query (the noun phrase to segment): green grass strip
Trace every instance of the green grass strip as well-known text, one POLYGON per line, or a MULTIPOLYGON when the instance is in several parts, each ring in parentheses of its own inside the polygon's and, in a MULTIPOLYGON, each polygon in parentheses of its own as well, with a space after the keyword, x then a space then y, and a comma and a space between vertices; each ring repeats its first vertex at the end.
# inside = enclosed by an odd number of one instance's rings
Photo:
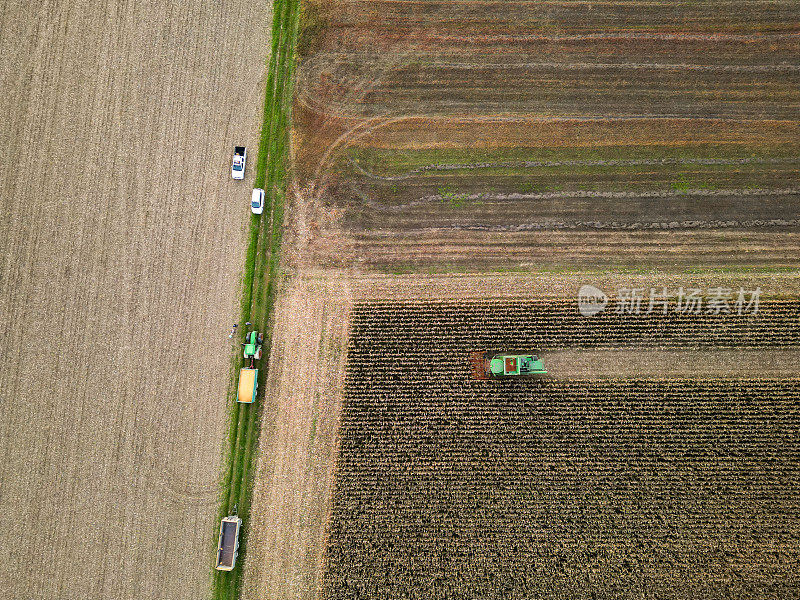
MULTIPOLYGON (((243 522, 237 566, 229 573, 213 570, 212 597, 218 600, 234 600, 239 596, 245 551, 250 504, 253 486, 253 470, 258 440, 261 409, 265 401, 263 391, 271 344, 272 325, 271 320, 279 275, 281 234, 284 210, 285 187, 288 180, 288 152, 291 123, 290 117, 292 101, 299 16, 299 0, 274 0, 273 11, 272 39, 264 106, 264 117, 256 166, 255 187, 265 188, 265 214, 252 217, 242 287, 241 322, 252 321, 255 328, 265 332, 261 364, 262 382, 256 402, 252 405, 241 405, 236 400, 237 372, 244 362, 237 343, 232 361, 228 401, 231 407, 227 457, 225 461, 218 519, 232 513, 234 505, 243 522)), ((216 550, 217 534, 215 529, 213 560, 216 550)))

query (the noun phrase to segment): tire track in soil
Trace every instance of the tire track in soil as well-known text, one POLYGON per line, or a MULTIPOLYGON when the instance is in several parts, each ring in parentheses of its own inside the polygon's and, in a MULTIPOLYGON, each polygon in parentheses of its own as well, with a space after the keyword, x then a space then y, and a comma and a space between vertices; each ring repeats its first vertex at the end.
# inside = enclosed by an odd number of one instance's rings
MULTIPOLYGON (((263 352, 259 370, 263 375, 255 403, 246 405, 236 402, 236 384, 239 375, 234 376, 228 395, 232 404, 230 463, 224 480, 230 492, 220 505, 220 516, 237 513, 243 520, 238 563, 233 572, 214 572, 213 591, 215 598, 238 599, 247 547, 251 495, 254 482, 251 473, 254 452, 259 442, 259 427, 267 398, 263 381, 269 371, 271 361, 272 311, 279 270, 281 235, 289 138, 288 134, 290 102, 291 98, 299 11, 295 0, 277 0, 273 6, 273 42, 268 71, 266 96, 263 116, 265 129, 259 149, 256 185, 265 188, 265 213, 253 219, 252 226, 257 228, 255 235, 255 262, 253 266, 253 278, 249 292, 250 304, 243 307, 245 320, 252 322, 254 328, 265 332, 263 352)), ((234 360, 234 374, 244 364, 240 352, 234 360)))

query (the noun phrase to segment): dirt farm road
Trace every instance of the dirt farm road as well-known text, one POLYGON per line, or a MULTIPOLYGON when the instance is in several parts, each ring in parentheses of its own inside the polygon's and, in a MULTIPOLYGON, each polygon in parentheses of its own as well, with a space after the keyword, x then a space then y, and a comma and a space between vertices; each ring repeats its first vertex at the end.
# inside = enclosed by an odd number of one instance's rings
POLYGON ((721 378, 767 379, 793 378, 797 376, 797 366, 800 362, 800 352, 796 350, 733 350, 729 349, 661 351, 649 349, 589 350, 582 349, 550 352, 541 354, 547 365, 549 376, 554 379, 585 379, 664 378, 696 379, 721 378))
POLYGON ((352 307, 351 280, 343 272, 312 270, 296 272, 283 282, 276 306, 269 374, 265 382, 265 395, 269 400, 264 407, 249 532, 242 598, 247 600, 310 599, 317 598, 324 561, 325 541, 338 448, 339 416, 343 400, 350 311, 352 307))
POLYGON ((240 0, 138 3, 81 0, 77 2, 5 3, 0 7, 0 150, 0 455, 0 546, 6 553, 0 569, 0 593, 7 598, 52 599, 91 598, 201 598, 209 594, 220 473, 227 422, 225 402, 232 348, 226 334, 238 309, 239 280, 243 263, 252 167, 245 182, 230 181, 229 160, 234 143, 247 143, 255 163, 270 27, 269 3, 254 4, 240 0))

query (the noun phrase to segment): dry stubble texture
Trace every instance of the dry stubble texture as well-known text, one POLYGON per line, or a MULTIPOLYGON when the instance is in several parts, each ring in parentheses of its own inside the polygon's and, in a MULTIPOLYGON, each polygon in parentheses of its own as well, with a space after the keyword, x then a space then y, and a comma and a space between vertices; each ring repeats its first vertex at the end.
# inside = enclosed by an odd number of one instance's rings
POLYGON ((183 2, 127 3, 84 0, 78 2, 6 3, 0 10, 0 113, 6 117, 0 130, 0 324, 0 345, 4 358, 0 371, 0 545, 6 553, 0 569, 0 592, 8 598, 188 598, 208 595, 222 450, 227 418, 225 399, 231 358, 227 330, 235 313, 245 239, 248 183, 230 181, 228 161, 234 142, 256 147, 269 21, 268 4, 183 2))
POLYGON ((317 597, 321 576, 325 529, 329 512, 343 385, 351 299, 349 279, 336 272, 320 273, 307 270, 299 273, 283 286, 275 311, 275 326, 262 422, 262 434, 250 524, 244 595, 248 599, 311 599, 317 597))

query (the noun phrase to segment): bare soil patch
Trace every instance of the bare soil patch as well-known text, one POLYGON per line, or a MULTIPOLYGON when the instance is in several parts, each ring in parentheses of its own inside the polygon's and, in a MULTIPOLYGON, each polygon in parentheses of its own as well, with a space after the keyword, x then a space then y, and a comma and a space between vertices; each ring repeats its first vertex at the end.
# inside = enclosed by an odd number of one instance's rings
POLYGON ((0 589, 8 598, 181 598, 206 596, 209 591, 227 410, 225 404, 232 345, 226 335, 238 310, 239 277, 244 255, 249 182, 231 182, 228 163, 234 143, 256 148, 269 20, 268 8, 240 2, 214 6, 199 2, 140 4, 88 0, 42 7, 35 3, 6 5, 0 13, 0 49, 5 67, 0 73, 3 159, 0 163, 0 345, 4 358, 0 373, 3 410, 0 419, 0 545, 6 552, 0 571, 0 589))
POLYGON ((705 231, 649 231, 645 232, 567 231, 488 232, 480 231, 456 231, 431 229, 403 234, 379 231, 348 235, 335 234, 329 239, 322 238, 320 247, 337 248, 335 253, 320 258, 330 264, 345 266, 355 262, 367 269, 391 272, 459 270, 466 271, 501 269, 559 270, 595 268, 644 268, 683 271, 699 265, 704 268, 760 268, 792 269, 797 267, 796 257, 800 251, 800 240, 794 231, 783 230, 743 232, 739 230, 705 231))
POLYGON ((252 505, 243 597, 249 599, 273 598, 306 599, 316 598, 320 587, 326 534, 338 445, 338 434, 349 332, 349 318, 352 302, 349 278, 336 273, 305 271, 292 276, 285 281, 275 308, 271 358, 266 386, 259 454, 252 505))
POLYGON ((548 370, 548 375, 557 380, 574 378, 587 379, 662 378, 698 380, 726 378, 743 379, 757 379, 792 378, 797 377, 800 363, 800 351, 784 350, 717 350, 695 351, 662 351, 637 349, 639 350, 561 351, 540 353, 548 370))
POLYGON ((751 289, 761 288, 765 297, 791 298, 800 295, 800 272, 757 274, 728 273, 674 274, 630 272, 580 271, 555 273, 498 273, 489 275, 465 273, 391 275, 371 273, 350 275, 353 297, 360 301, 379 300, 394 301, 435 300, 483 300, 556 298, 575 299, 575 311, 577 312, 577 293, 582 284, 591 284, 611 294, 620 288, 660 288, 676 289, 680 286, 705 289, 718 286, 751 289))

